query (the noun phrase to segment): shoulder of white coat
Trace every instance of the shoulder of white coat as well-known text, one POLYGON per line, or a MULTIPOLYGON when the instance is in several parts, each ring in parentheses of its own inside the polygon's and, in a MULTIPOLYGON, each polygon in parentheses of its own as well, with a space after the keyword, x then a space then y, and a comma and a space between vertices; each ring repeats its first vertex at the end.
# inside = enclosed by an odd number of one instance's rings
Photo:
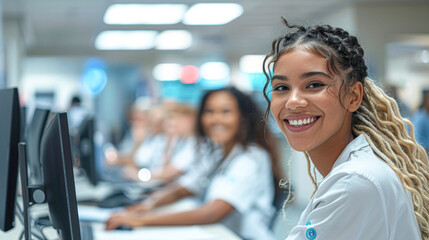
POLYGON ((267 151, 264 149, 254 144, 252 144, 247 146, 240 154, 235 157, 234 158, 233 162, 240 165, 247 166, 247 168, 254 167, 260 167, 258 168, 265 166, 265 165, 270 166, 271 160, 270 162, 270 157, 267 151))
POLYGON ((254 161, 270 161, 270 157, 267 151, 261 147, 255 144, 249 144, 245 150, 244 148, 243 156, 253 160, 254 161))
POLYGON ((397 176, 391 168, 386 163, 376 156, 372 150, 369 146, 357 151, 350 153, 348 161, 345 162, 332 169, 331 173, 327 176, 327 181, 329 177, 333 179, 340 177, 349 176, 349 178, 355 178, 356 180, 365 179, 372 183, 380 191, 384 192, 394 188, 402 186, 397 176))

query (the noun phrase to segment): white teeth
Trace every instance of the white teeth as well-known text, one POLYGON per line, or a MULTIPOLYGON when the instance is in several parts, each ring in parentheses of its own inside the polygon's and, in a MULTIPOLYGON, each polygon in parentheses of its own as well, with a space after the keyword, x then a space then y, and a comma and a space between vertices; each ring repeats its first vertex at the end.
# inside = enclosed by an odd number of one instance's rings
POLYGON ((225 127, 223 126, 217 125, 212 127, 212 131, 217 132, 221 132, 225 130, 225 127))
POLYGON ((312 117, 310 118, 295 120, 288 120, 289 124, 293 126, 301 126, 306 125, 312 123, 316 120, 316 117, 312 117))

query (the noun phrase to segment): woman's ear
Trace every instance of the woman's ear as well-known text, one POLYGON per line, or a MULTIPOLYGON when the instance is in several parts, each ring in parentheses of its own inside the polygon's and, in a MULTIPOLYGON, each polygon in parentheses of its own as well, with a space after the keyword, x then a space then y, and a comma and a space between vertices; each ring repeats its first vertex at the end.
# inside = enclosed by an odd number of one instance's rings
POLYGON ((362 101, 363 95, 363 86, 361 82, 359 81, 358 81, 352 85, 350 89, 350 92, 349 97, 347 103, 347 109, 349 112, 353 112, 357 110, 360 106, 362 101))

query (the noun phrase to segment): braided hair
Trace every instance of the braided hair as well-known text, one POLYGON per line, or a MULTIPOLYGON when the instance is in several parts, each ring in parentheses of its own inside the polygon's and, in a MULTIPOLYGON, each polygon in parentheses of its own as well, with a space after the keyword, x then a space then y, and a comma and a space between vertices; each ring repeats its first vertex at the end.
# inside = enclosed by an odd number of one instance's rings
MULTIPOLYGON (((337 74, 341 77, 341 89, 340 94, 347 94, 351 86, 358 81, 362 83, 364 87, 362 103, 352 116, 352 132, 354 136, 363 134, 376 155, 385 162, 398 176, 404 188, 411 193, 415 214, 421 233, 422 239, 429 240, 429 166, 428 157, 423 147, 416 142, 414 135, 414 128, 411 122, 401 116, 396 101, 387 95, 368 78, 367 69, 363 56, 364 52, 355 36, 350 35, 347 31, 327 25, 319 25, 306 27, 289 24, 283 17, 282 22, 289 28, 296 30, 274 40, 272 44, 272 51, 264 58, 264 73, 267 79, 264 88, 264 95, 268 103, 265 115, 267 120, 271 103, 268 95, 272 77, 272 70, 280 56, 295 49, 303 49, 311 52, 326 59, 329 72, 337 74), (410 125, 411 135, 406 131, 405 124, 410 125)), ((317 191, 317 184, 309 168, 308 172, 317 191)), ((310 161, 306 152, 307 166, 310 161)), ((339 96, 340 102, 343 97, 339 96)))

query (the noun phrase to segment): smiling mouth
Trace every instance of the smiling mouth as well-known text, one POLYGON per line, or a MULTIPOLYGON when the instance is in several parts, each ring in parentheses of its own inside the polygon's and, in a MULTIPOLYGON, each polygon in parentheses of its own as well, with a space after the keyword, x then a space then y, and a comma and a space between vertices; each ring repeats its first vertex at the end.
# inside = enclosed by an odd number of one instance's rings
POLYGON ((317 116, 313 117, 312 117, 300 119, 292 119, 294 120, 285 119, 289 124, 289 125, 297 127, 307 125, 312 123, 316 121, 319 117, 317 116))
POLYGON ((288 129, 293 132, 299 132, 304 131, 311 127, 311 126, 315 124, 315 122, 321 117, 319 116, 312 116, 314 117, 310 117, 295 119, 284 119, 284 123, 285 122, 288 129))

